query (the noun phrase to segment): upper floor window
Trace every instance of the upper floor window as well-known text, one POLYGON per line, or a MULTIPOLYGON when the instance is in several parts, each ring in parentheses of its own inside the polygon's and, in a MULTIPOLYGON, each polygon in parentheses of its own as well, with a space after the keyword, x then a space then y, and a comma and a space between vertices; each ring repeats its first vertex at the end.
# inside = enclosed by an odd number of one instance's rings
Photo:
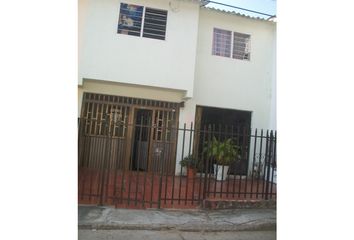
POLYGON ((235 32, 214 28, 213 37, 213 45, 212 54, 218 56, 231 57, 236 59, 245 60, 250 60, 250 35, 241 33, 235 32))
POLYGON ((214 28, 213 47, 213 55, 223 56, 228 57, 230 57, 231 47, 231 38, 232 32, 230 31, 219 29, 214 28))
POLYGON ((134 5, 121 3, 119 20, 118 27, 118 33, 137 36, 140 36, 141 32, 142 19, 143 13, 143 7, 141 6, 134 5))
POLYGON ((167 11, 165 10, 155 9, 136 5, 130 4, 121 3, 120 9, 120 13, 118 27, 118 33, 123 34, 139 36, 156 39, 165 40, 166 31, 167 15, 167 11))
POLYGON ((158 39, 164 40, 165 38, 166 29, 167 15, 167 11, 163 10, 148 8, 146 8, 145 13, 144 24, 143 33, 143 37, 153 38, 158 39))
POLYGON ((243 60, 250 60, 250 35, 234 32, 233 45, 233 58, 243 60))

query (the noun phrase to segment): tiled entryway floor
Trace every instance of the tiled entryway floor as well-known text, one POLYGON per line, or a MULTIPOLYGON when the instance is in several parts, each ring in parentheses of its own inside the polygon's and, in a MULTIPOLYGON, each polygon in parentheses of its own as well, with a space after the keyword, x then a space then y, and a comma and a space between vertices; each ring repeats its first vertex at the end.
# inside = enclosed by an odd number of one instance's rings
POLYGON ((205 195, 205 199, 235 199, 239 200, 264 199, 267 185, 268 187, 269 198, 276 199, 276 184, 267 183, 260 179, 253 179, 232 175, 223 181, 215 181, 214 177, 210 174, 206 178, 198 174, 193 178, 191 178, 155 173, 131 171, 100 171, 96 169, 80 169, 78 182, 79 186, 79 204, 94 204, 111 205, 121 208, 156 208, 160 205, 161 208, 197 208, 205 195))

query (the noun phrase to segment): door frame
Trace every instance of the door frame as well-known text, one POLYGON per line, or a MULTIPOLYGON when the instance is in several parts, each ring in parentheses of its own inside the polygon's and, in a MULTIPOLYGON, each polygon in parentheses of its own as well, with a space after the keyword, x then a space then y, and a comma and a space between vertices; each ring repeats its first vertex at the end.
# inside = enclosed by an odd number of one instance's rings
MULTIPOLYGON (((127 143, 127 152, 125 160, 126 161, 125 166, 126 166, 125 170, 132 170, 131 164, 133 160, 133 156, 135 136, 135 132, 137 112, 138 109, 148 110, 152 111, 149 135, 148 151, 147 166, 147 172, 153 171, 152 166, 152 161, 153 157, 152 155, 153 151, 154 135, 154 130, 157 126, 155 121, 156 115, 158 110, 165 111, 172 111, 172 109, 167 108, 155 107, 135 106, 131 106, 130 109, 128 122, 127 143)), ((180 109, 178 107, 175 111, 175 123, 173 128, 176 128, 176 135, 175 140, 170 142, 173 147, 171 150, 170 155, 171 159, 170 164, 168 168, 171 173, 174 172, 175 167, 176 163, 176 155, 178 139, 179 117, 179 113, 180 109)))
MULTIPOLYGON (((137 112, 140 110, 146 110, 151 112, 151 121, 149 127, 148 133, 149 139, 146 141, 148 141, 147 154, 147 167, 146 171, 149 171, 149 167, 150 149, 151 142, 152 126, 151 128, 153 120, 154 110, 149 108, 136 106, 134 109, 133 114, 134 112, 133 118, 132 133, 131 145, 132 151, 131 153, 132 161, 134 161, 134 155, 136 136, 135 137, 136 129, 137 125, 138 127, 137 116, 138 118, 137 112)), ((134 162, 130 163, 133 164, 133 163, 134 162)), ((136 151, 138 151, 137 149, 136 151)))
MULTIPOLYGON (((177 150, 178 129, 179 119, 179 114, 181 103, 150 99, 113 95, 102 93, 85 92, 84 90, 82 99, 81 118, 90 120, 93 115, 86 115, 85 112, 92 108, 94 104, 96 107, 100 106, 105 106, 106 111, 109 108, 118 106, 127 110, 127 116, 125 124, 126 130, 124 138, 124 150, 122 158, 122 170, 130 170, 130 165, 132 157, 133 146, 132 141, 134 141, 134 137, 133 133, 136 115, 135 113, 136 109, 141 109, 152 110, 152 118, 150 132, 148 164, 148 169, 151 165, 152 157, 151 150, 152 152, 153 135, 154 123, 157 111, 175 112, 174 119, 175 123, 173 127, 176 127, 176 132, 175 143, 173 140, 173 151, 171 154, 175 160, 171 161, 171 169, 175 168, 172 163, 176 164, 175 154, 177 150)), ((104 112, 103 107, 102 108, 103 113, 99 112, 102 116, 104 112)))

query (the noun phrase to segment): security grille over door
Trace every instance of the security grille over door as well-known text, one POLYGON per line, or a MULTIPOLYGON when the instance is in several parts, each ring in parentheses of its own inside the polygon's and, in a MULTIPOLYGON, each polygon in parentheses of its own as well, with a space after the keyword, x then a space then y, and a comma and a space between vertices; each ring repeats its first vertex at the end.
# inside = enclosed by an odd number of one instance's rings
POLYGON ((163 170, 170 172, 174 171, 175 164, 176 138, 176 132, 175 128, 179 110, 179 103, 161 101, 108 95, 89 93, 84 93, 82 109, 81 115, 80 132, 86 136, 85 151, 79 151, 79 159, 81 163, 85 163, 89 167, 98 167, 103 158, 104 154, 107 154, 107 146, 105 137, 109 136, 110 140, 109 161, 105 166, 111 169, 116 168, 121 169, 132 170, 137 169, 135 161, 141 161, 141 159, 146 159, 143 164, 141 162, 139 168, 151 171, 162 171, 161 167, 157 167, 163 162, 163 170), (143 137, 149 136, 145 148, 137 147, 139 143, 139 134, 136 134, 136 130, 141 127, 141 118, 137 115, 139 109, 144 109, 151 112, 151 119, 147 121, 146 117, 144 125, 148 123, 144 128, 144 133, 143 137), (136 160, 137 155, 140 160, 136 160))
POLYGON ((119 104, 109 100, 109 96, 88 93, 84 95, 84 104, 82 114, 82 119, 88 120, 85 123, 85 133, 94 136, 102 136, 106 134, 104 130, 103 124, 107 124, 109 130, 112 134, 112 137, 119 138, 125 138, 126 134, 126 130, 128 121, 129 111, 130 110, 129 106, 119 104))
POLYGON ((178 128, 177 122, 179 111, 178 103, 172 103, 150 100, 85 93, 81 118, 79 122, 79 152, 78 185, 79 200, 81 204, 89 204, 112 205, 123 207, 129 206, 167 208, 175 206, 191 207, 202 203, 207 199, 219 198, 223 199, 271 199, 276 196, 276 132, 270 131, 248 131, 249 127, 243 127, 239 130, 231 127, 231 132, 228 122, 221 122, 218 128, 208 126, 213 123, 223 114, 228 116, 239 115, 232 122, 236 119, 246 121, 251 114, 238 112, 234 114, 225 110, 208 109, 207 107, 197 108, 196 119, 200 122, 188 128, 185 123, 183 128, 178 128), (225 179, 217 180, 217 174, 213 169, 215 159, 206 155, 204 149, 213 137, 221 140, 230 139, 240 148, 237 159, 246 164, 237 165, 235 171, 230 167, 225 179), (198 160, 195 164, 197 174, 183 173, 182 165, 175 171, 176 161, 184 158, 186 152, 191 153, 198 160), (176 154, 177 133, 179 137, 181 155, 176 154))
POLYGON ((175 155, 175 149, 177 136, 176 127, 177 129, 176 118, 176 111, 160 110, 155 110, 152 141, 152 149, 153 153, 152 158, 151 170, 156 171, 161 171, 170 173, 174 173, 175 162, 173 158, 175 155))

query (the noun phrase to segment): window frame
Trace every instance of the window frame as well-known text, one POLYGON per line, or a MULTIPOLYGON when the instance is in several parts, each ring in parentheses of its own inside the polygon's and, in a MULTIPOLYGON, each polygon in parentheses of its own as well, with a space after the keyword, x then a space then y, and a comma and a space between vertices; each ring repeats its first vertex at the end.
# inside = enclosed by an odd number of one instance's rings
POLYGON ((160 40, 166 40, 167 24, 168 11, 163 9, 160 9, 152 7, 145 7, 144 10, 144 24, 142 28, 142 37, 160 40), (164 16, 165 14, 166 19, 155 19, 155 21, 160 21, 166 23, 163 25, 149 22, 146 24, 150 25, 153 25, 161 27, 165 27, 164 28, 163 30, 157 28, 153 29, 150 28, 145 26, 146 18, 146 11, 148 10, 150 11, 149 14, 154 15, 164 16), (159 32, 163 32, 164 34, 165 35, 161 35, 147 32, 146 29, 147 29, 159 32), (158 11, 163 12, 163 15, 153 13, 153 11, 158 11), (156 36, 158 37, 151 37, 151 35, 156 36), (146 36, 143 35, 145 34, 146 36))
POLYGON ((239 32, 228 30, 222 28, 214 27, 212 33, 212 55, 214 56, 230 58, 237 60, 246 61, 251 61, 251 34, 239 32), (220 30, 224 31, 231 32, 231 37, 229 55, 228 53, 229 56, 215 54, 213 50, 218 48, 219 47, 214 44, 216 44, 215 37, 215 30, 220 30), (248 54, 248 58, 242 58, 244 59, 234 57, 235 39, 235 33, 238 34, 246 36, 248 36, 248 50, 249 48, 248 54))
MULTIPOLYGON (((144 6, 133 4, 125 3, 121 2, 120 4, 118 20, 117 33, 118 34, 128 35, 133 36, 141 36, 141 32, 143 24, 144 16, 144 6), (125 6, 126 4, 128 9, 129 6, 134 6, 138 8, 142 8, 141 15, 139 18, 141 17, 139 29, 139 32, 137 31, 126 29, 126 27, 124 27, 123 17, 129 15, 125 13, 124 12, 122 16, 122 11, 127 10, 127 9, 123 9, 124 4, 125 6), (127 33, 123 33, 123 31, 127 31, 127 33), (131 35, 129 31, 131 31, 132 34, 131 35), (138 34, 133 34, 135 33, 140 33, 138 34), (121 28, 120 30, 120 26, 122 26, 121 28)), ((135 22, 133 22, 133 27, 134 26, 135 22)), ((128 18, 130 19, 134 21, 134 19, 128 18)), ((128 16, 130 17, 134 17, 134 16, 128 16)))
POLYGON ((231 56, 233 59, 242 60, 251 61, 251 35, 249 34, 239 32, 235 32, 234 30, 233 34, 233 38, 232 39, 233 43, 233 47, 231 56), (248 58, 242 58, 242 59, 234 57, 234 52, 235 44, 234 46, 235 42, 235 33, 241 35, 242 35, 246 38, 243 39, 248 39, 248 42, 244 44, 246 45, 245 48, 243 55, 244 53, 244 55, 248 53, 248 58), (250 49, 248 49, 249 51, 247 52, 245 51, 247 47, 250 49), (247 45, 248 43, 248 46, 247 45))
POLYGON ((149 39, 159 40, 166 41, 167 36, 168 14, 168 10, 164 9, 157 8, 153 7, 149 7, 142 5, 128 3, 122 2, 121 1, 120 6, 118 12, 118 21, 117 34, 126 35, 130 36, 141 37, 149 39), (124 33, 120 32, 119 26, 121 23, 122 5, 124 4, 131 5, 144 8, 142 10, 142 14, 141 19, 142 17, 139 35, 130 34, 128 33, 124 33), (146 8, 154 10, 162 11, 166 13, 166 17, 164 34, 159 37, 153 38, 155 37, 150 37, 144 36, 145 21, 146 15, 146 8), (162 38, 163 36, 163 40, 162 38))
MULTIPOLYGON (((213 36, 212 53, 213 55, 218 56, 225 57, 231 57, 232 43, 232 38, 233 34, 232 31, 227 30, 218 28, 214 28, 213 31, 213 36), (225 45, 225 48, 222 49, 221 46, 216 45, 217 39, 215 36, 218 35, 218 33, 217 31, 222 31, 228 33, 230 33, 230 39, 226 39, 226 44, 222 43, 223 44, 225 45), (230 44, 229 49, 226 49, 227 43, 227 40, 231 41, 230 42, 230 44), (229 56, 226 56, 225 52, 226 53, 227 53, 226 50, 229 50, 228 55, 229 56), (219 51, 220 55, 216 53, 218 52, 217 49, 219 49, 219 51)), ((225 36, 227 35, 224 33, 224 37, 225 36)))

